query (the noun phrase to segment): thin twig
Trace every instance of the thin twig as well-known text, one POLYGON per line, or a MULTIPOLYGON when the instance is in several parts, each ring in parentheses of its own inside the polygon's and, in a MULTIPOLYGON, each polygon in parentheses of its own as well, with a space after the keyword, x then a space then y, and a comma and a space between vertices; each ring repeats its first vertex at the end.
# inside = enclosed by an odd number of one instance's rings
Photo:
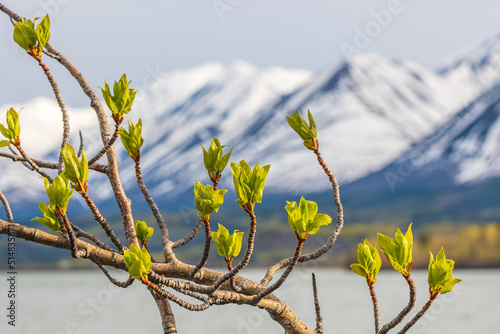
POLYGON ((35 171, 42 176, 46 178, 51 184, 53 180, 48 174, 47 174, 41 170, 35 162, 28 157, 20 145, 16 145, 16 147, 21 155, 24 159, 33 169, 35 171))
POLYGON ((374 289, 374 285, 375 283, 370 281, 370 280, 367 276, 366 280, 369 288, 370 294, 372 300, 374 316, 374 320, 375 334, 379 333, 380 327, 380 315, 378 302, 376 294, 374 289))
MULTIPOLYGON (((0 157, 4 157, 10 159, 15 162, 20 162, 24 164, 26 164, 27 160, 23 157, 16 154, 11 154, 3 152, 0 151, 0 157)), ((54 169, 58 169, 58 164, 56 163, 52 163, 34 159, 31 159, 34 164, 41 168, 54 169)), ((94 165, 88 167, 90 169, 100 173, 106 174, 107 172, 106 166, 99 164, 95 163, 94 165)), ((28 164, 27 163, 27 168, 31 170, 35 170, 28 164)))
POLYGON ((135 164, 136 177, 138 185, 154 216, 160 229, 162 236, 162 242, 164 251, 165 259, 168 262, 172 257, 171 244, 169 240, 169 235, 167 227, 163 218, 154 200, 150 194, 143 180, 141 171, 140 166, 140 162, 138 158, 135 164))
POLYGON ((84 249, 79 250, 76 244, 76 237, 67 217, 66 214, 63 213, 61 209, 56 207, 64 225, 65 230, 69 239, 70 249, 72 257, 77 258, 85 257, 86 253, 86 250, 84 249))
POLYGON ((119 135, 120 124, 115 124, 115 128, 114 132, 112 136, 105 146, 92 158, 88 161, 88 165, 91 166, 107 153, 110 148, 116 141, 119 135))
POLYGON ((77 154, 77 156, 80 158, 81 157, 84 146, 84 141, 83 136, 81 130, 79 130, 79 137, 80 141, 79 148, 77 154))
POLYGON ((146 282, 146 283, 148 287, 152 289, 157 293, 162 296, 184 308, 191 311, 203 311, 210 307, 213 304, 208 300, 200 305, 194 305, 189 303, 162 289, 155 284, 149 281, 146 282))
MULTIPOLYGON (((328 177, 332 185, 334 200, 337 210, 337 223, 335 228, 328 238, 327 242, 314 252, 306 254, 300 256, 298 262, 305 262, 316 259, 326 253, 334 244, 343 227, 344 221, 344 216, 343 209, 340 198, 339 185, 334 175, 322 158, 318 149, 314 149, 314 153, 316 154, 318 162, 328 177)), ((292 258, 288 258, 282 260, 268 269, 264 278, 262 279, 261 284, 268 285, 277 271, 289 265, 292 258)))
POLYGON ((7 199, 1 191, 0 192, 0 200, 2 203, 3 204, 6 215, 7 218, 9 223, 14 223, 14 219, 12 213, 9 203, 7 199))
POLYGON ((93 242, 99 247, 108 251, 113 252, 119 253, 118 251, 105 244, 95 236, 81 229, 72 223, 71 224, 71 225, 75 233, 75 236, 78 238, 82 237, 87 239, 93 242))
POLYGON ((91 210, 94 216, 95 221, 99 223, 104 230, 106 234, 121 253, 123 250, 124 246, 121 242, 105 219, 100 213, 98 209, 95 204, 86 192, 79 192, 86 202, 88 206, 91 210))
MULTIPOLYGON (((64 101, 62 98, 59 88, 49 69, 42 61, 41 56, 35 56, 31 55, 38 63, 43 70, 50 84, 62 114, 63 130, 62 140, 61 144, 61 148, 65 146, 69 142, 70 128, 68 111, 64 101)), ((61 173, 64 167, 64 161, 61 152, 59 158, 59 173, 61 173)))
POLYGON ((172 242, 171 248, 174 249, 182 246, 186 244, 192 240, 196 235, 204 224, 203 219, 200 219, 197 223, 193 229, 188 235, 181 239, 173 243, 172 242))
POLYGON ((397 333, 399 334, 403 334, 407 332, 427 311, 431 306, 433 302, 437 297, 439 293, 434 293, 436 294, 431 294, 429 299, 419 312, 417 313, 411 321, 406 324, 402 330, 397 333))
POLYGON ((323 320, 321 316, 321 312, 319 302, 317 291, 316 278, 314 273, 312 273, 312 280, 313 294, 315 310, 316 318, 316 325, 315 332, 319 334, 323 334, 323 320))
POLYGON ((286 280, 296 265, 300 256, 305 239, 299 238, 297 234, 298 244, 296 248, 295 253, 292 260, 288 266, 285 271, 277 281, 273 284, 262 291, 254 297, 254 303, 258 303, 260 300, 280 287, 286 280))
POLYGON ((190 277, 194 277, 199 270, 205 266, 208 260, 210 249, 211 239, 210 218, 209 216, 203 220, 205 228, 205 240, 204 249, 202 257, 200 261, 195 268, 191 271, 189 275, 190 277))
MULTIPOLYGON (((13 148, 12 149, 13 145, 9 145, 8 148, 14 156, 21 158, 19 159, 25 159, 23 158, 17 154, 17 153, 13 148)), ((32 171, 34 170, 26 161, 22 161, 23 166, 25 166, 28 170, 32 171)), ((0 152, 0 154, 2 153, 4 152, 0 152)))
POLYGON ((407 306, 390 322, 384 325, 377 334, 384 334, 401 323, 404 318, 413 308, 415 304, 416 300, 416 288, 414 283, 410 276, 403 275, 409 286, 409 301, 407 306))
POLYGON ((131 285, 133 284, 134 280, 133 278, 129 276, 129 278, 124 282, 119 281, 113 277, 105 267, 98 263, 95 264, 101 269, 110 282, 119 287, 126 288, 131 285))

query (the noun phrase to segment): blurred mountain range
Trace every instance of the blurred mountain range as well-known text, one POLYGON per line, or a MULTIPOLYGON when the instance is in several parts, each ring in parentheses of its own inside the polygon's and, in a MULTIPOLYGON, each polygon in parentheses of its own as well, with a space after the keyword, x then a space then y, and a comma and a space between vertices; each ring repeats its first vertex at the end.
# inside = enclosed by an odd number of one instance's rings
MULTIPOLYGON (((315 73, 278 67, 260 70, 245 62, 238 61, 228 66, 212 62, 192 69, 173 71, 155 79, 155 84, 139 93, 133 110, 129 115, 134 122, 142 118, 145 143, 140 157, 145 182, 161 208, 173 208, 180 203, 191 204, 194 180, 210 183, 203 167, 201 145, 207 147, 215 135, 222 143, 235 147, 231 160, 272 165, 266 187, 264 200, 272 204, 298 199, 302 195, 312 197, 322 203, 330 202, 330 184, 312 154, 302 146, 302 140, 287 126, 286 115, 299 108, 304 115, 309 109, 315 117, 322 155, 341 183, 342 192, 356 219, 375 219, 376 213, 385 210, 407 212, 412 219, 423 219, 462 216, 466 210, 472 218, 480 216, 486 220, 500 217, 500 192, 496 190, 500 182, 500 35, 435 71, 429 70, 411 62, 392 60, 376 54, 358 54, 339 65, 325 67, 315 73)), ((12 107, 21 109, 21 139, 28 154, 37 159, 56 161, 60 134, 60 116, 56 103, 44 97, 12 107)), ((1 158, 0 189, 9 199, 14 208, 23 208, 23 213, 38 214, 37 201, 45 201, 43 182, 18 163, 1 158)), ((94 113, 88 108, 70 110, 73 146, 78 146, 78 129, 82 132, 88 157, 101 149, 94 113)), ((121 143, 116 143, 122 180, 133 202, 144 202, 136 184, 132 161, 124 152, 121 143)), ((89 188, 92 196, 105 204, 112 193, 102 175, 92 173, 89 188)), ((227 170, 219 187, 232 189, 231 179, 227 170)), ((3 105, 0 109, 7 110, 11 105, 3 105)))

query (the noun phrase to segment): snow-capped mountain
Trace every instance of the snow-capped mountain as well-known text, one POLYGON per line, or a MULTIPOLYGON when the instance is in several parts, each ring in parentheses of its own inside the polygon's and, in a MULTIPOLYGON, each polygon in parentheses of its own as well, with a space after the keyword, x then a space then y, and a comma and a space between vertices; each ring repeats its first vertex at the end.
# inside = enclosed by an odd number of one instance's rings
POLYGON ((414 146, 376 175, 382 174, 389 188, 393 188, 404 182, 417 183, 424 187, 426 183, 436 186, 470 183, 475 183, 500 177, 500 82, 454 116, 430 135, 414 146))
POLYGON ((485 92, 500 79, 500 33, 494 37, 485 41, 479 45, 461 54, 438 70, 439 73, 454 82, 459 82, 465 89, 473 92, 478 96, 485 92))
MULTIPOLYGON (((347 183, 365 176, 390 163, 413 145, 430 135, 475 98, 477 93, 461 80, 456 80, 452 67, 441 75, 410 62, 391 60, 376 54, 363 54, 352 57, 348 63, 327 67, 314 74, 308 71, 277 68, 259 70, 247 63, 239 61, 228 66, 212 63, 191 69, 176 71, 155 79, 155 84, 138 94, 134 109, 128 116, 135 122, 142 117, 144 144, 140 159, 145 181, 153 195, 161 200, 191 191, 195 180, 209 183, 203 167, 200 145, 208 146, 213 136, 217 136, 223 144, 235 146, 231 161, 238 161, 243 158, 250 163, 272 164, 266 187, 267 193, 317 193, 329 188, 321 169, 316 166, 314 156, 302 146, 301 139, 287 126, 286 115, 299 108, 304 115, 311 109, 318 127, 320 149, 324 157, 342 183, 347 183)), ((21 116, 23 142, 34 157, 55 160, 57 153, 46 148, 35 151, 38 144, 43 142, 58 147, 59 131, 55 129, 60 123, 57 105, 44 98, 26 104, 21 116), (34 113, 45 108, 50 108, 50 126, 57 126, 40 132, 37 127, 47 115, 34 113)), ((27 177, 21 165, 0 158, 0 168, 9 172, 9 178, 0 177, 0 190, 9 194, 9 199, 23 201, 30 197, 43 199, 43 186, 34 173, 27 177), (40 184, 39 188, 28 187, 34 180, 40 184)), ((78 130, 82 130, 87 155, 92 157, 101 147, 93 110, 71 110, 72 126, 72 143, 78 147, 78 130)), ((116 143, 122 179, 126 189, 137 191, 132 163, 123 150, 121 143, 116 143)), ((91 182, 96 197, 105 198, 112 193, 101 175, 92 174, 91 182)), ((225 177, 220 187, 232 188, 230 178, 225 177)))

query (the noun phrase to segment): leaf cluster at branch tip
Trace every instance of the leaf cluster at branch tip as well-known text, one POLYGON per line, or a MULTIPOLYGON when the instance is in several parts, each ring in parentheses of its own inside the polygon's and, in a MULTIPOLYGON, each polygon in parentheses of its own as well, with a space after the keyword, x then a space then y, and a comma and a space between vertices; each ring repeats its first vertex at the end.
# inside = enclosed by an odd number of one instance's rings
POLYGON ((134 161, 138 161, 140 157, 140 149, 144 142, 144 140, 141 135, 142 131, 142 121, 140 118, 135 125, 131 120, 129 123, 128 131, 121 127, 119 131, 120 138, 124 146, 127 151, 127 154, 131 156, 134 161))
POLYGON ((35 28, 35 22, 41 18, 37 17, 32 20, 26 20, 22 19, 14 25, 14 30, 13 37, 15 42, 22 48, 31 55, 37 58, 41 57, 43 49, 50 38, 50 20, 48 14, 43 17, 43 18, 35 28))
POLYGON ((218 211, 219 207, 223 204, 223 200, 224 194, 228 191, 224 189, 214 190, 211 185, 204 185, 197 181, 195 181, 194 193, 195 201, 195 207, 199 212, 199 216, 205 219, 211 214, 218 211))
POLYGON ((101 88, 102 93, 107 106, 111 110, 113 119, 117 124, 121 124, 123 119, 123 115, 129 113, 132 107, 137 91, 137 90, 128 87, 131 81, 127 81, 126 74, 123 74, 119 81, 115 82, 113 86, 113 92, 111 92, 110 87, 105 80, 104 88, 101 88))
POLYGON ((317 213, 318 209, 318 205, 313 201, 307 201, 302 196, 298 206, 295 201, 286 203, 285 209, 288 213, 288 221, 290 226, 297 234, 298 238, 305 240, 309 234, 315 234, 319 230, 320 226, 327 225, 332 222, 332 218, 326 214, 317 213))
POLYGON ((144 246, 141 250, 134 244, 132 244, 129 250, 125 250, 123 255, 125 263, 132 278, 139 280, 148 280, 148 275, 152 268, 152 264, 151 257, 149 253, 144 246))
POLYGON ((305 147, 311 150, 314 150, 318 148, 318 144, 317 133, 316 125, 313 116, 308 109, 308 115, 309 125, 307 122, 301 115, 298 109, 297 112, 293 111, 291 116, 287 116, 287 121, 290 126, 301 138, 305 147))
POLYGON ((6 117, 6 121, 7 127, 1 124, 0 125, 0 133, 8 140, 0 140, 0 147, 5 147, 11 144, 20 145, 20 138, 19 140, 20 132, 19 113, 12 108, 7 111, 6 117))
POLYGON ((232 152, 233 148, 227 153, 223 156, 223 149, 229 145, 221 145, 218 139, 214 137, 208 150, 208 151, 201 145, 203 152, 203 157, 204 165, 207 171, 212 182, 218 182, 220 175, 225 168, 228 162, 232 152))
POLYGON ((430 251, 430 259, 428 271, 428 280, 430 292, 432 295, 439 293, 444 294, 450 292, 456 284, 462 281, 461 279, 455 278, 452 277, 452 271, 453 271, 455 262, 451 259, 447 259, 443 247, 437 255, 435 259, 430 251))
POLYGON ((231 262, 234 257, 238 256, 241 250, 243 236, 244 232, 240 232, 236 230, 230 235, 228 230, 222 224, 218 224, 219 227, 217 232, 211 232, 212 238, 218 247, 217 251, 219 255, 224 256, 227 262, 231 262))
POLYGON ((410 275, 413 262, 412 256, 413 240, 413 235, 411 229, 412 224, 410 224, 406 233, 404 236, 399 229, 396 231, 394 239, 379 233, 377 237, 378 243, 386 258, 395 270, 406 276, 410 275))
POLYGON ((258 162, 253 169, 242 159, 239 164, 232 162, 231 165, 231 172, 233 175, 233 181, 236 193, 239 198, 235 201, 244 209, 253 212, 254 203, 261 203, 266 179, 268 173, 270 168, 270 164, 259 168, 258 162))
POLYGON ((358 263, 351 264, 351 268, 353 272, 363 277, 368 278, 369 284, 373 284, 377 282, 377 275, 381 267, 382 261, 379 253, 375 245, 371 245, 367 239, 362 243, 358 245, 358 251, 357 253, 358 263))

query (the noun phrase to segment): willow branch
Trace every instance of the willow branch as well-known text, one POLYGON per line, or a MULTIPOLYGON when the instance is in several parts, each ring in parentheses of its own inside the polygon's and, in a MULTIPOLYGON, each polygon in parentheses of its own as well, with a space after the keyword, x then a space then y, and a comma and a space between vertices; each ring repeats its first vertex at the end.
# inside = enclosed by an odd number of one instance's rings
POLYGON ((1 191, 0 192, 0 200, 2 203, 3 204, 6 215, 7 218, 10 223, 14 223, 14 219, 12 213, 9 203, 7 199, 1 191))
POLYGON ((140 162, 138 158, 135 164, 135 170, 137 182, 139 187, 155 218, 160 229, 162 236, 162 242, 164 251, 164 255, 167 262, 172 259, 173 255, 171 248, 171 243, 169 240, 169 233, 167 227, 161 214, 154 200, 147 189, 143 180, 141 171, 140 166, 140 162))
POLYGON ((194 277, 199 270, 205 266, 208 260, 210 249, 211 239, 210 218, 209 216, 203 220, 205 228, 205 241, 203 254, 201 259, 197 266, 196 266, 190 274, 191 277, 194 277))
POLYGON ((314 273, 312 273, 312 280, 313 294, 315 310, 316 318, 316 325, 315 332, 319 334, 323 334, 323 321, 321 316, 321 312, 319 302, 317 291, 316 278, 314 273))
POLYGON ((280 287, 286 280, 298 262, 302 249, 305 239, 299 238, 297 234, 298 244, 296 248, 295 253, 290 263, 283 274, 281 276, 274 284, 268 287, 255 296, 254 297, 254 303, 257 303, 261 299, 267 295, 271 293, 280 287))
MULTIPOLYGON (((53 169, 58 169, 58 164, 43 161, 29 158, 32 162, 32 163, 36 165, 40 168, 53 169)), ((16 154, 11 154, 0 151, 0 157, 4 157, 10 159, 15 162, 20 162, 25 163, 28 161, 25 158, 16 154)), ((107 173, 106 166, 97 163, 89 167, 89 169, 93 170, 100 173, 107 173)), ((30 170, 34 170, 32 166, 28 164, 28 166, 30 170)))
POLYGON ((384 334, 401 323, 404 318, 413 308, 415 304, 416 298, 416 287, 413 281, 409 276, 403 275, 409 286, 409 301, 407 306, 390 322, 384 325, 378 333, 379 334, 384 334))
POLYGON ((212 304, 211 300, 206 300, 203 304, 199 305, 195 305, 187 302, 181 299, 174 295, 169 292, 162 289, 155 284, 147 280, 146 285, 156 293, 165 298, 171 301, 188 310, 193 311, 203 311, 210 307, 212 304))
MULTIPOLYGON (((330 235, 326 243, 314 252, 306 254, 300 256, 298 262, 305 262, 319 258, 329 250, 335 243, 343 227, 344 221, 344 216, 343 209, 340 198, 339 185, 334 175, 322 158, 317 148, 313 151, 316 154, 318 162, 323 169, 329 180, 332 185, 334 200, 337 210, 337 222, 334 230, 330 235)), ((264 278, 262 279, 261 284, 268 285, 277 271, 289 265, 292 258, 288 258, 282 260, 268 269, 264 278)))
POLYGON ((204 224, 203 219, 200 219, 197 223, 193 229, 188 235, 181 239, 173 243, 172 242, 171 248, 174 249, 182 246, 186 244, 192 240, 196 235, 204 224))
POLYGON ((95 221, 99 223, 107 235, 113 243, 118 249, 119 251, 123 251, 124 246, 121 242, 105 219, 100 213, 98 209, 92 200, 86 192, 82 191, 83 192, 79 192, 86 202, 88 206, 91 210, 94 216, 95 221))
POLYGON ((436 294, 431 294, 429 299, 419 312, 417 313, 411 321, 406 324, 402 330, 397 333, 399 334, 403 334, 407 332, 427 311, 431 306, 433 302, 437 297, 439 293, 434 293, 436 294))
MULTIPOLYGON (((50 84, 62 114, 63 132, 62 139, 61 148, 65 146, 69 141, 70 129, 68 110, 62 97, 58 86, 49 69, 42 61, 41 56, 31 56, 37 61, 39 65, 43 70, 50 84)), ((64 163, 63 158, 60 152, 59 159, 59 173, 61 173, 64 167, 64 163)))
POLYGON ((92 158, 88 161, 88 163, 89 167, 93 165, 95 163, 103 156, 108 152, 110 148, 116 141, 119 136, 119 134, 120 124, 115 124, 115 128, 114 132, 112 136, 105 146, 92 158))
POLYGON ((134 280, 132 277, 129 277, 126 282, 122 282, 114 278, 105 267, 98 263, 95 264, 101 269, 101 270, 109 280, 111 283, 119 287, 126 288, 131 285, 133 284, 134 280))

